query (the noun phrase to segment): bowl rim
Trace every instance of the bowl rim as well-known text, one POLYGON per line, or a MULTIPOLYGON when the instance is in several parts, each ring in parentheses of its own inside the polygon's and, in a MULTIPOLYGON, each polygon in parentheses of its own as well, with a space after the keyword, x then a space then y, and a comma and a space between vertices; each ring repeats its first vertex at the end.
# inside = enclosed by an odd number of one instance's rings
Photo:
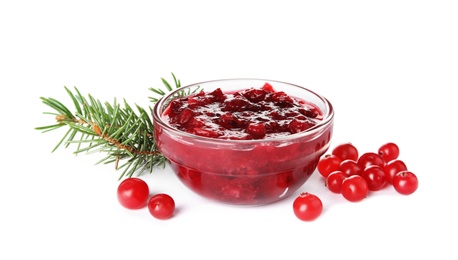
POLYGON ((239 78, 227 78, 203 81, 179 87, 164 95, 156 102, 154 104, 152 112, 153 122, 157 123, 169 131, 177 135, 189 138, 197 141, 206 143, 233 144, 251 144, 271 142, 277 142, 288 141, 315 134, 332 123, 334 118, 334 109, 332 104, 327 98, 308 88, 295 84, 283 81, 260 78, 251 78, 249 77, 245 78, 241 77, 239 78), (314 126, 304 131, 284 136, 269 138, 245 140, 223 139, 201 136, 186 132, 175 128, 163 120, 160 110, 164 101, 184 89, 195 87, 205 84, 227 81, 245 81, 243 80, 270 82, 289 85, 306 91, 321 100, 327 109, 327 113, 323 115, 323 120, 314 126))

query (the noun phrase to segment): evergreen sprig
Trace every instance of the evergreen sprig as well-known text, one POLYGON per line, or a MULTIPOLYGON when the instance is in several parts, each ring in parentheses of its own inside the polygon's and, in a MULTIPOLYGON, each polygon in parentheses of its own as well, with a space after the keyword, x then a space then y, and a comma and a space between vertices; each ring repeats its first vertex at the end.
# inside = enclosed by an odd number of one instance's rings
MULTIPOLYGON (((55 117, 56 123, 51 125, 34 128, 43 132, 47 132, 64 127, 68 129, 62 138, 54 148, 52 152, 61 146, 67 147, 73 144, 77 146, 75 154, 84 153, 106 153, 105 157, 95 164, 115 163, 115 169, 123 169, 119 179, 126 177, 132 177, 135 173, 140 174, 146 170, 152 171, 155 166, 160 166, 164 167, 167 160, 158 150, 155 143, 152 121, 150 117, 153 108, 148 111, 135 104, 135 109, 123 99, 122 105, 115 100, 111 103, 107 102, 103 103, 90 95, 85 98, 75 86, 74 92, 64 87, 73 102, 75 112, 73 112, 57 99, 40 97, 43 103, 54 110, 54 112, 44 112, 55 117)), ((149 88, 160 97, 148 97, 154 103, 167 93, 159 88, 149 88)), ((174 89, 166 80, 161 78, 168 92, 174 89)), ((179 88, 181 85, 172 72, 175 88, 179 88)))

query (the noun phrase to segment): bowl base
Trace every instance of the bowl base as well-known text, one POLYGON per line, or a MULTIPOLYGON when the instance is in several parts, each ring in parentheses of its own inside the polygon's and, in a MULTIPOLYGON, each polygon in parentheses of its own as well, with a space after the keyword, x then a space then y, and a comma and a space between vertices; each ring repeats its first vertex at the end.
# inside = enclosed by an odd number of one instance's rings
POLYGON ((210 173, 204 173, 197 170, 186 167, 171 161, 171 167, 182 183, 196 193, 206 198, 227 204, 236 205, 263 205, 272 203, 278 201, 287 197, 301 187, 315 171, 317 163, 313 162, 303 167, 276 173, 260 175, 225 175, 210 173))

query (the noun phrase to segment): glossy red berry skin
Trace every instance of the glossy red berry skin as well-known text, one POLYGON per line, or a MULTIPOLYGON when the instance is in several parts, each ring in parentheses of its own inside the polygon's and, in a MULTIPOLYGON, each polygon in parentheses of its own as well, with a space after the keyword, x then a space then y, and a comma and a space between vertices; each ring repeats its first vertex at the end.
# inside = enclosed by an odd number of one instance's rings
POLYGON ((362 171, 361 175, 366 181, 368 185, 368 189, 371 191, 377 191, 383 189, 386 185, 385 173, 383 168, 377 165, 372 165, 367 167, 362 171))
POLYGON ((317 167, 318 172, 324 177, 327 178, 329 174, 333 172, 338 170, 340 166, 341 160, 340 158, 336 156, 331 154, 327 154, 319 160, 317 167))
POLYGON ((175 202, 173 198, 169 195, 164 193, 154 194, 149 200, 148 203, 148 209, 151 215, 156 218, 161 220, 165 220, 170 218, 173 216, 175 209, 175 202))
POLYGON ((396 174, 393 178, 393 186, 395 190, 401 194, 405 195, 409 195, 413 193, 417 190, 418 186, 418 178, 413 172, 405 170, 407 171, 402 171, 396 174))
POLYGON ((326 179, 325 185, 330 191, 337 194, 341 194, 342 188, 342 183, 348 176, 344 173, 341 171, 335 171, 331 173, 330 173, 326 179))
POLYGON ((373 152, 367 152, 363 154, 358 158, 357 162, 363 170, 367 167, 371 165, 376 165, 384 168, 385 162, 382 157, 378 154, 373 152))
POLYGON ((351 202, 358 202, 364 199, 368 194, 369 190, 368 185, 366 181, 362 176, 358 175, 353 175, 351 176, 346 178, 342 183, 342 190, 341 192, 344 198, 351 202))
POLYGON ((313 194, 307 192, 303 192, 294 200, 293 205, 293 211, 297 218, 303 221, 312 221, 318 218, 321 214, 323 210, 323 206, 322 202, 319 197, 313 194))
POLYGON ((331 153, 336 156, 338 157, 343 161, 348 159, 350 160, 357 161, 359 156, 359 153, 357 148, 351 143, 345 143, 335 146, 331 153))
POLYGON ((393 160, 387 163, 384 168, 385 176, 387 183, 392 184, 393 180, 393 177, 399 172, 408 170, 406 165, 402 160, 396 159, 397 160, 393 160))
POLYGON ((378 153, 386 163, 387 162, 394 160, 398 158, 400 153, 400 149, 399 149, 398 145, 392 142, 391 142, 383 144, 378 150, 378 153))
POLYGON ((348 159, 343 161, 342 161, 339 167, 339 170, 346 174, 348 176, 356 175, 360 175, 363 169, 357 162, 353 160, 348 159))
POLYGON ((142 208, 146 205, 149 195, 149 188, 146 182, 140 178, 136 178, 132 177, 133 178, 128 178, 122 181, 119 185, 117 189, 117 197, 120 204, 124 207, 130 209, 138 209, 142 208))

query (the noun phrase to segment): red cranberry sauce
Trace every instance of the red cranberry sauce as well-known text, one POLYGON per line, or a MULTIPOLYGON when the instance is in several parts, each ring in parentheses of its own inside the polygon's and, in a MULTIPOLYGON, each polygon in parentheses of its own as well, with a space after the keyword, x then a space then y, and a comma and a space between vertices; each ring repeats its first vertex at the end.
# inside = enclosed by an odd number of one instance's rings
POLYGON ((305 101, 292 97, 281 91, 274 91, 270 84, 266 83, 259 89, 251 88, 231 93, 223 93, 220 88, 208 93, 203 91, 189 96, 173 100, 164 114, 171 126, 182 131, 201 136, 223 139, 243 140, 262 139, 288 135, 304 131, 314 126, 323 118, 320 110, 314 105, 305 101))
POLYGON ((193 134, 212 138, 215 143, 205 140, 200 140, 187 135, 177 138, 177 134, 165 129, 154 119, 157 148, 169 159, 172 168, 182 182, 192 190, 204 197, 231 204, 248 205, 262 205, 281 199, 295 192, 313 173, 320 157, 328 149, 332 133, 332 124, 328 124, 318 130, 286 140, 272 137, 288 136, 314 126, 324 118, 323 114, 317 106, 301 99, 291 97, 284 92, 274 90, 269 84, 265 84, 261 89, 250 88, 235 92, 223 93, 220 88, 208 93, 200 92, 186 97, 173 100, 162 114, 163 119, 176 129, 193 134), (253 140, 253 142, 218 142, 229 139, 253 140), (256 142, 261 139, 266 142, 256 142))

